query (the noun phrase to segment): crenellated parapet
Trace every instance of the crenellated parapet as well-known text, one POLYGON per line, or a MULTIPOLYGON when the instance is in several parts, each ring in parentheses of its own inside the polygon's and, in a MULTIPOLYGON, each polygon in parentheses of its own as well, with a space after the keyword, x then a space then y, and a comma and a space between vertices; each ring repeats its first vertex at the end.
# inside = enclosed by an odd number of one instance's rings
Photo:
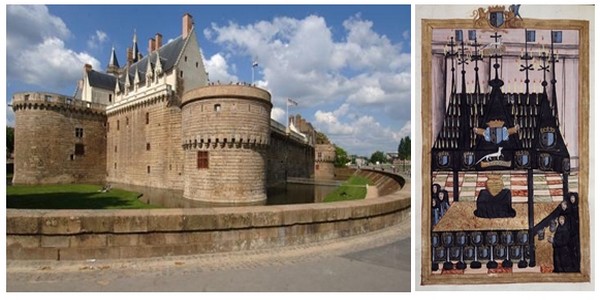
POLYGON ((12 109, 16 112, 20 110, 38 110, 71 111, 86 114, 104 116, 106 111, 106 106, 102 104, 85 101, 54 93, 32 92, 23 92, 14 94, 12 100, 12 109))
POLYGON ((182 119, 182 144, 184 151, 184 197, 195 200, 226 204, 260 204, 266 201, 267 150, 270 143, 271 126, 270 115, 272 106, 271 95, 265 90, 247 85, 210 85, 192 90, 183 95, 181 111, 182 119))
POLYGON ((66 96, 52 93, 26 92, 14 94, 12 100, 12 108, 15 113, 15 170, 13 180, 13 184, 50 184, 73 183, 103 183, 105 178, 106 150, 106 118, 104 105, 81 100, 66 96))

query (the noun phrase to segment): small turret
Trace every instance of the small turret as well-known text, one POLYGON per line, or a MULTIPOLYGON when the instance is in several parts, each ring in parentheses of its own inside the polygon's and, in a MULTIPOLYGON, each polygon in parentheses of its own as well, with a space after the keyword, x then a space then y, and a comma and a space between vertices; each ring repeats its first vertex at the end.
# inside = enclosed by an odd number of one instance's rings
POLYGON ((117 59, 116 52, 114 46, 112 48, 110 59, 107 68, 107 73, 112 75, 114 76, 118 76, 119 74, 119 69, 120 67, 117 59))

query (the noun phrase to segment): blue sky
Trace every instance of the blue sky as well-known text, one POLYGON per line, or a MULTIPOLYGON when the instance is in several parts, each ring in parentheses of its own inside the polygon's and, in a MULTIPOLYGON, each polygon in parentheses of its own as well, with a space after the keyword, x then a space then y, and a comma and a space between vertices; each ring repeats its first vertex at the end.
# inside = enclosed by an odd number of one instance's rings
MULTIPOLYGON (((111 5, 79 6, 66 5, 28 6, 7 5, 6 9, 7 19, 7 103, 13 93, 23 91, 45 91, 73 95, 76 82, 81 77, 84 62, 91 63, 95 69, 105 70, 112 45, 116 48, 119 62, 125 63, 125 51, 132 43, 133 30, 137 32, 139 50, 146 55, 148 39, 158 32, 162 33, 164 42, 181 35, 181 16, 188 11, 194 18, 196 33, 211 81, 251 81, 251 63, 255 58, 259 64, 255 74, 256 83, 272 92, 274 108, 271 117, 285 123, 286 98, 291 98, 300 104, 296 107, 290 107, 290 114, 299 113, 317 129, 328 135, 331 140, 351 153, 368 156, 374 151, 395 152, 400 139, 410 134, 410 6, 320 5, 301 6, 239 5, 192 5, 180 6, 158 5, 139 6, 111 5)), ((7 125, 14 125, 14 114, 7 108, 7 125)))

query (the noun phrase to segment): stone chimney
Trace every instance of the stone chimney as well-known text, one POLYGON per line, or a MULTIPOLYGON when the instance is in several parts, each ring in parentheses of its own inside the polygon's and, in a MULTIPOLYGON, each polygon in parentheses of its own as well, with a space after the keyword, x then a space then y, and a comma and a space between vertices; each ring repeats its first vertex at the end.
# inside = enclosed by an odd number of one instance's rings
POLYGON ((186 39, 190 33, 192 29, 193 25, 193 17, 188 13, 187 13, 183 15, 182 22, 182 35, 183 39, 186 39))
POLYGON ((155 42, 154 38, 149 38, 148 43, 148 54, 152 53, 155 49, 155 42))
POLYGON ((154 50, 159 50, 162 45, 162 34, 158 33, 157 32, 154 39, 155 41, 155 46, 154 50))
POLYGON ((92 65, 90 64, 85 64, 84 67, 85 72, 88 72, 92 70, 92 65))
POLYGON ((131 48, 127 48, 127 64, 129 65, 133 64, 133 59, 134 61, 133 54, 133 49, 131 48))

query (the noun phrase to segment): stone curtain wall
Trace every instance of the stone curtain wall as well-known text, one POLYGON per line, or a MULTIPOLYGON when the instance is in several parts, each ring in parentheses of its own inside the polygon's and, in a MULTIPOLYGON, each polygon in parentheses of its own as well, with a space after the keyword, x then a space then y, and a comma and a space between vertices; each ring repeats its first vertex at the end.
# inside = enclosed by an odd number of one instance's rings
POLYGON ((313 168, 314 162, 314 148, 306 144, 298 142, 284 134, 279 132, 271 131, 271 142, 267 154, 268 159, 267 170, 267 185, 271 186, 286 182, 287 177, 295 177, 310 178, 314 177, 314 172, 313 168))
POLYGON ((83 210, 44 211, 7 209, 7 259, 24 260, 69 260, 155 257, 270 248, 309 243, 356 235, 373 231, 397 224, 410 217, 410 186, 385 196, 359 201, 273 206, 258 206, 227 208, 130 210, 99 211, 83 210))
POLYGON ((13 96, 13 109, 15 113, 15 164, 13 184, 22 184, 103 183, 106 177, 106 147, 105 124, 106 120, 103 110, 103 106, 82 101, 74 100, 61 95, 45 93, 20 93, 13 96), (83 144, 83 155, 76 155, 75 150, 76 144, 83 144), (76 128, 82 128, 84 134, 80 137, 76 137, 76 128))
POLYGON ((107 157, 106 172, 108 176, 107 181, 160 188, 183 189, 183 151, 181 145, 181 110, 176 106, 168 105, 169 97, 161 96, 145 102, 141 105, 113 112, 108 114, 107 151, 107 157), (148 113, 148 122, 145 120, 148 113))

